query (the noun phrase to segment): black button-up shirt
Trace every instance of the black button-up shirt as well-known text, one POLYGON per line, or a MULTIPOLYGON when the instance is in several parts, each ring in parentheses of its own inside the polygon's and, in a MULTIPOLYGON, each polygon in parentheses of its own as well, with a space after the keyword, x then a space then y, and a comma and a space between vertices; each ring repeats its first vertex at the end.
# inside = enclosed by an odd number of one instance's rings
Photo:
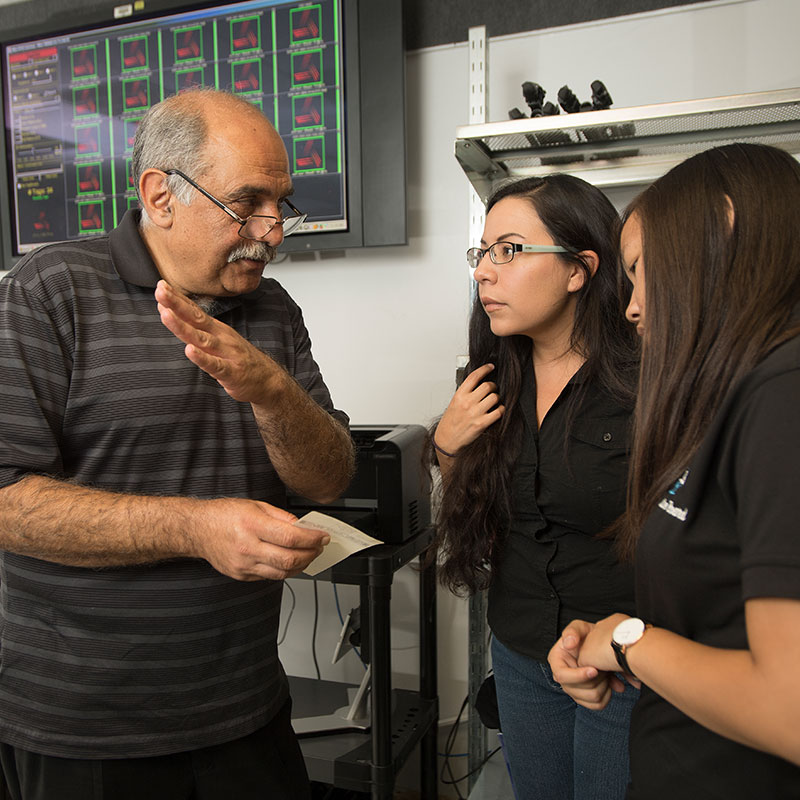
POLYGON ((512 476, 513 513, 509 532, 502 543, 501 561, 489 590, 489 622, 493 632, 506 646, 542 662, 563 628, 575 617, 593 621, 615 612, 634 613, 632 568, 618 563, 610 540, 596 537, 625 510, 630 411, 596 387, 589 385, 570 421, 568 398, 583 382, 584 369, 578 371, 549 410, 539 428, 537 420, 535 379, 530 365, 519 401, 524 419, 523 445, 512 476))

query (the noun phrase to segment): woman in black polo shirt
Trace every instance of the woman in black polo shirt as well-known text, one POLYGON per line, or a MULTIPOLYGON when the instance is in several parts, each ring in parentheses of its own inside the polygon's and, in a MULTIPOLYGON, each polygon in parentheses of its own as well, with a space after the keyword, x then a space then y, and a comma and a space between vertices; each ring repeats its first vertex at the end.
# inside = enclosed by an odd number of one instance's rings
POLYGON ((760 145, 735 144, 710 150, 681 163, 633 202, 622 235, 623 264, 635 288, 627 314, 643 335, 643 358, 632 460, 631 505, 622 546, 636 557, 637 619, 619 613, 597 623, 575 622, 567 628, 549 656, 556 677, 573 696, 589 708, 601 708, 609 697, 615 669, 637 675, 644 685, 631 727, 631 800, 800 798, 800 517, 798 509, 800 458, 800 165, 784 151, 760 145))
POLYGON ((574 177, 557 175, 507 184, 489 199, 482 245, 466 253, 479 288, 470 324, 470 371, 436 427, 432 441, 443 476, 443 493, 437 533, 442 583, 460 594, 489 588, 489 622, 493 633, 492 654, 501 724, 517 798, 612 800, 622 797, 628 776, 627 737, 630 710, 638 691, 632 687, 612 703, 601 719, 576 705, 553 681, 545 657, 564 624, 580 614, 596 620, 620 606, 633 609, 632 572, 618 563, 611 540, 598 536, 624 511, 629 427, 638 362, 636 337, 624 322, 617 270, 617 213, 601 191, 574 177))

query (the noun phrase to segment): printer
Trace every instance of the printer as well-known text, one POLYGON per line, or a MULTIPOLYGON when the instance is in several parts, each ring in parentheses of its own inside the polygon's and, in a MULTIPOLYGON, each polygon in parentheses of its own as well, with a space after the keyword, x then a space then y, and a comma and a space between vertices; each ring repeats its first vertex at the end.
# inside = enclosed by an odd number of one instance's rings
POLYGON ((422 531, 431 523, 430 473, 423 463, 423 451, 427 431, 422 425, 397 425, 377 426, 355 425, 350 428, 356 451, 356 465, 353 480, 339 499, 329 504, 321 505, 295 494, 290 493, 287 498, 287 509, 299 517, 312 510, 318 510, 337 518, 386 543, 400 544, 422 531))

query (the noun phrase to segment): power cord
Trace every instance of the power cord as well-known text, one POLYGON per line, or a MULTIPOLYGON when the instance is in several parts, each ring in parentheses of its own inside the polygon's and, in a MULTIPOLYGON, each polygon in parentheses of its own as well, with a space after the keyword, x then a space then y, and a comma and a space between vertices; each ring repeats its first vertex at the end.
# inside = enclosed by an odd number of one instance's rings
POLYGON ((468 694, 462 703, 459 711, 449 731, 445 744, 444 760, 440 774, 440 782, 446 785, 452 785, 455 789, 458 800, 466 800, 460 791, 458 784, 465 780, 482 769, 485 764, 500 750, 500 746, 490 751, 480 764, 462 776, 456 778, 452 770, 450 759, 455 757, 452 752, 461 718, 469 700, 468 694), (449 775, 449 779, 445 778, 445 769, 449 775))
POLYGON ((321 675, 316 650, 316 638, 318 625, 319 615, 318 590, 318 584, 316 579, 313 580, 314 592, 314 615, 311 646, 313 662, 315 667, 317 680, 321 680, 321 675))
MULTIPOLYGON (((316 639, 319 622, 319 606, 318 583, 314 579, 314 614, 311 645, 313 662, 315 667, 317 679, 322 679, 316 649, 316 639)), ((291 595, 291 604, 284 625, 283 632, 278 635, 277 645, 282 645, 286 639, 291 621, 297 605, 297 599, 295 591, 289 582, 285 580, 284 587, 291 595)), ((342 625, 344 625, 336 584, 331 584, 333 588, 337 612, 342 625)), ((359 648, 352 646, 355 653, 366 670, 367 665, 361 655, 359 648)))
MULTIPOLYGON (((341 610, 337 584, 331 583, 333 590, 336 608, 340 623, 344 627, 345 622, 341 610)), ((360 649, 351 643, 351 647, 361 662, 365 670, 367 669, 367 664, 361 655, 360 649)))
POLYGON ((291 585, 286 580, 284 583, 284 588, 290 592, 291 598, 291 605, 285 624, 283 634, 278 637, 277 645, 281 645, 284 641, 288 632, 289 627, 296 605, 296 595, 291 585))

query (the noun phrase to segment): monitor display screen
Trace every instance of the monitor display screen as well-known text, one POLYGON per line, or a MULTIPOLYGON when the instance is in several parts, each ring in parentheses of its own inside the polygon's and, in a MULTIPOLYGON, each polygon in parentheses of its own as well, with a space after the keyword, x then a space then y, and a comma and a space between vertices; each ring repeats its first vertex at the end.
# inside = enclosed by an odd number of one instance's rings
POLYGON ((201 85, 231 90, 260 107, 282 136, 288 153, 295 191, 292 202, 309 215, 300 233, 313 234, 349 230, 347 118, 342 0, 296 1, 252 0, 185 10, 147 19, 117 20, 112 24, 6 43, 3 48, 4 111, 13 255, 20 255, 44 243, 77 239, 109 232, 137 201, 131 174, 132 143, 138 122, 150 106, 170 95, 201 85))

